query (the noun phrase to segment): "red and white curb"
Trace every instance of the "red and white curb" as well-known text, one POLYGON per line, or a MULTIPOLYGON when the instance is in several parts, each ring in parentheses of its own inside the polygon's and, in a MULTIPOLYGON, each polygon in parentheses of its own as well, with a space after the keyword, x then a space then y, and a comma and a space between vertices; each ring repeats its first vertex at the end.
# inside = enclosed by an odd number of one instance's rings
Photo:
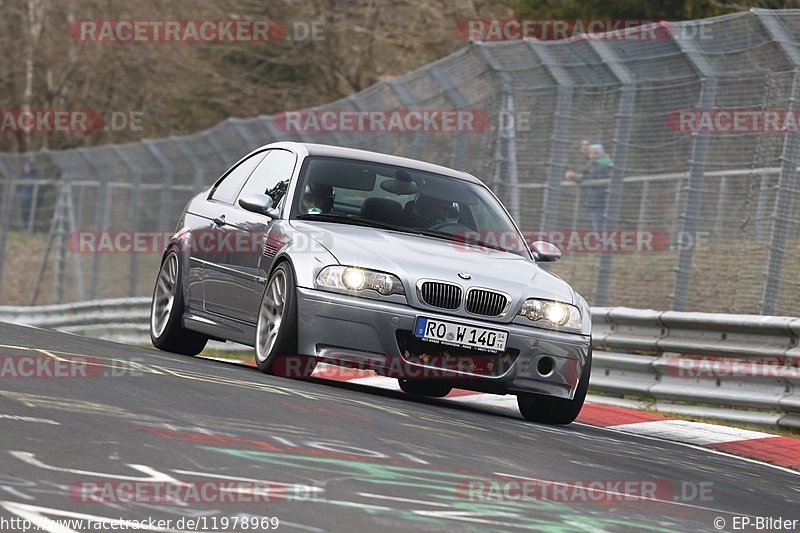
POLYGON ((594 426, 617 430, 627 433, 646 436, 704 447, 723 452, 756 460, 791 469, 800 470, 800 438, 776 435, 762 432, 740 429, 722 425, 696 422, 670 418, 666 416, 619 407, 587 402, 577 421, 594 426))
MULTIPOLYGON (((800 438, 789 437, 719 425, 670 418, 666 416, 624 407, 601 404, 602 398, 590 396, 577 419, 577 423, 653 438, 703 447, 800 471, 800 438)), ((397 379, 374 375, 372 371, 360 371, 323 364, 319 364, 311 377, 327 379, 383 389, 400 391, 397 379)), ((504 411, 512 411, 519 417, 516 397, 512 395, 502 396, 455 389, 442 401, 485 407, 498 408, 504 411)))

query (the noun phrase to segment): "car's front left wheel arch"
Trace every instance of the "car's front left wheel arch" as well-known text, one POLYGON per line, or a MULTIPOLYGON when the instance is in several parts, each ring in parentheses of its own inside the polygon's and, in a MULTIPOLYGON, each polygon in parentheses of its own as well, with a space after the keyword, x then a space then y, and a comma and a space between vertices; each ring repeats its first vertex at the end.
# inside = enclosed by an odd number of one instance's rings
POLYGON ((287 259, 277 263, 272 270, 268 279, 259 308, 256 328, 255 351, 255 363, 262 372, 293 378, 301 378, 310 376, 316 365, 316 358, 297 354, 298 327, 296 278, 293 267, 287 259))

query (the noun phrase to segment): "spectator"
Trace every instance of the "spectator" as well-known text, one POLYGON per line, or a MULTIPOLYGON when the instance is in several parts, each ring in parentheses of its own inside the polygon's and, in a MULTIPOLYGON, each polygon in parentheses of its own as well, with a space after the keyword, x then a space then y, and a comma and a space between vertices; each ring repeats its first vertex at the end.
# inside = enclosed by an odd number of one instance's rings
MULTIPOLYGON (((580 173, 569 171, 564 176, 577 182, 583 182, 587 199, 586 203, 591 229, 595 231, 603 230, 607 198, 607 184, 596 183, 597 181, 610 179, 611 161, 602 144, 588 144, 588 157, 590 161, 587 169, 580 173)), ((580 150, 584 153, 583 142, 580 150)))
POLYGON ((565 179, 580 180, 586 172, 588 172, 591 161, 589 154, 590 154, 590 147, 592 143, 588 139, 581 140, 580 151, 585 160, 581 171, 577 172, 568 167, 568 169, 565 173, 565 179))

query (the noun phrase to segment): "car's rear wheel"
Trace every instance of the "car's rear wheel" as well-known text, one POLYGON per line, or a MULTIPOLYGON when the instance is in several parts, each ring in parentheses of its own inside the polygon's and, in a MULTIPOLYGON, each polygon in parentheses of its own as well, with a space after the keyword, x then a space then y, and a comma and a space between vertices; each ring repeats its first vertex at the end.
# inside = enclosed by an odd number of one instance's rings
POLYGON ((573 398, 569 400, 533 394, 519 394, 517 398, 519 410, 525 419, 536 422, 565 425, 574 421, 582 409, 588 389, 592 358, 590 352, 573 398))
POLYGON ((154 289, 151 307, 150 326, 151 343, 157 348, 166 351, 189 355, 196 355, 202 351, 208 341, 207 337, 199 333, 184 328, 182 323, 184 308, 179 257, 175 251, 171 251, 166 256, 159 271, 154 289))
POLYGON ((420 396, 435 397, 445 397, 451 392, 452 387, 440 382, 421 379, 398 379, 399 385, 402 391, 408 394, 420 396))
POLYGON ((255 358, 258 368, 263 372, 291 378, 302 378, 310 376, 316 366, 315 358, 297 354, 297 314, 296 291, 293 273, 288 263, 284 262, 275 268, 268 282, 259 310, 256 335, 255 358))

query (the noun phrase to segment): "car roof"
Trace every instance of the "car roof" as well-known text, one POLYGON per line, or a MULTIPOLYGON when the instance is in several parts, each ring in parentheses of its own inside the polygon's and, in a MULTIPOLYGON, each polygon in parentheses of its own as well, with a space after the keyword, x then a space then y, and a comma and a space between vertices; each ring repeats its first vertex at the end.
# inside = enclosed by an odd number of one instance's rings
POLYGON ((483 184, 479 179, 467 173, 446 167, 409 158, 358 149, 322 144, 283 141, 269 144, 261 148, 285 148, 297 152, 305 151, 310 156, 334 157, 395 165, 416 170, 439 174, 460 179, 474 183, 483 184))

